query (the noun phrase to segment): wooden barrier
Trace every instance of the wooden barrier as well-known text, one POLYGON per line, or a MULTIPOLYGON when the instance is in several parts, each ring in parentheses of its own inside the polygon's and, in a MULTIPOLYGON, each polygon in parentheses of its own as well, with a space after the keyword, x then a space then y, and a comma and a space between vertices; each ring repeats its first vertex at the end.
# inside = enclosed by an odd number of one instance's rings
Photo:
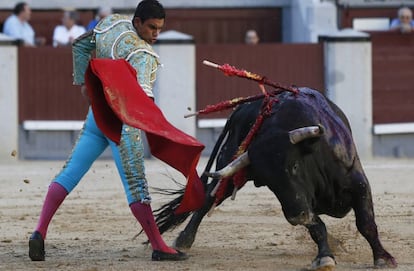
POLYGON ((373 61, 373 121, 375 124, 392 123, 399 123, 414 122, 414 109, 413 111, 414 102, 414 34, 405 34, 389 32, 371 32, 373 61))
MULTIPOLYGON (((238 68, 247 70, 267 77, 271 80, 286 85, 308 86, 324 92, 323 52, 321 44, 289 44, 270 43, 251 46, 242 44, 196 45, 196 67, 197 109, 201 109, 210 104, 214 104, 224 100, 242 96, 247 96, 261 93, 257 83, 249 80, 238 78, 231 78, 224 76, 221 72, 203 65, 202 61, 206 59, 219 64, 228 63, 238 68)), ((200 119, 219 118, 227 116, 229 112, 222 112, 199 116, 200 119)))
MULTIPOLYGON (((196 81, 197 109, 234 97, 251 95, 259 92, 257 83, 239 78, 229 78, 215 70, 202 65, 202 61, 206 59, 219 63, 228 63, 247 70, 267 76, 272 80, 288 85, 309 86, 324 91, 323 51, 321 44, 289 44, 270 43, 251 46, 241 44, 228 44, 196 45, 196 81)), ((84 120, 87 108, 87 102, 81 95, 78 87, 72 85, 72 58, 70 48, 28 48, 20 47, 19 52, 19 121, 20 125, 24 120, 84 120)), ((376 32, 371 34, 373 49, 373 124, 409 122, 414 122, 414 111, 412 107, 414 103, 414 69, 414 34, 404 35, 398 33, 376 32)), ((227 116, 228 112, 199 117, 202 119, 209 118, 219 118, 227 116)))
POLYGON ((54 48, 50 47, 32 48, 20 47, 18 60, 19 110, 19 124, 26 120, 82 120, 85 118, 88 106, 87 100, 81 95, 79 86, 74 86, 72 82, 72 53, 70 48, 54 48))

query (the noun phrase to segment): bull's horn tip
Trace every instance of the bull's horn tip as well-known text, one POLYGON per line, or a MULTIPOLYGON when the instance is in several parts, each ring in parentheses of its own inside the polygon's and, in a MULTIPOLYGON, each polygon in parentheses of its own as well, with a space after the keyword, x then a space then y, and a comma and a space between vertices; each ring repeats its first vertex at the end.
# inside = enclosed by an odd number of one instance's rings
POLYGON ((211 178, 215 179, 219 178, 220 175, 218 173, 214 172, 204 172, 204 175, 211 178))
POLYGON ((321 135, 325 133, 325 129, 323 125, 321 124, 316 125, 319 127, 319 134, 321 134, 321 135))

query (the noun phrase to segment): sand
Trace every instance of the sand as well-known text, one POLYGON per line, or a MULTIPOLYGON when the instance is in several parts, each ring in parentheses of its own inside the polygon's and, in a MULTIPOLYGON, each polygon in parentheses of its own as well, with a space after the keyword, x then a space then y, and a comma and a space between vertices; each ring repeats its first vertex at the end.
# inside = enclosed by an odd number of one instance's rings
MULTIPOLYGON (((212 216, 204 219, 192 248, 187 252, 191 258, 183 262, 151 262, 151 248, 142 244, 146 239, 144 235, 133 238, 141 229, 130 213, 115 166, 111 160, 101 160, 96 162, 88 173, 59 209, 50 226, 46 242, 46 262, 31 262, 28 256, 28 239, 36 224, 49 182, 62 166, 64 161, 13 161, 0 164, 0 270, 81 270, 85 271, 110 270, 307 270, 316 254, 316 246, 303 226, 291 226, 284 218, 279 202, 267 188, 256 188, 249 183, 238 193, 235 201, 228 200, 214 212, 212 216)), ((399 262, 398 270, 414 270, 414 159, 373 159, 362 162, 372 187, 377 223, 383 245, 399 262)), ((329 234, 334 237, 333 246, 337 263, 336 270, 371 270, 373 266, 372 252, 367 242, 357 231, 353 211, 342 220, 321 216, 327 226, 329 234)), ((155 159, 148 159, 146 165, 150 186, 163 187, 174 187, 170 178, 184 180, 177 172, 155 159)), ((167 197, 153 194, 153 209, 168 201, 167 197)), ((171 244, 182 228, 163 234, 166 241, 171 244)), ((200 164, 200 171, 204 166, 207 159, 203 158, 200 164)))

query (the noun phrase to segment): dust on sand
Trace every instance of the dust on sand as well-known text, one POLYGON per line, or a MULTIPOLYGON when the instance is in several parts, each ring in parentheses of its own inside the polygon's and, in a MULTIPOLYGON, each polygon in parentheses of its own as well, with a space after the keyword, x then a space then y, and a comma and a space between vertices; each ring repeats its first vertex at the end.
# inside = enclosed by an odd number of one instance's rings
MULTIPOLYGON (((52 221, 46 241, 46 262, 31 262, 28 256, 28 239, 37 222, 40 210, 49 182, 62 166, 63 161, 17 161, 0 164, 0 270, 81 270, 85 271, 104 270, 306 270, 316 254, 316 247, 305 228, 300 226, 293 227, 285 220, 279 203, 272 193, 265 188, 256 188, 249 183, 239 192, 235 201, 228 200, 218 207, 211 217, 206 217, 203 221, 192 249, 188 250, 189 260, 182 262, 154 262, 150 261, 151 249, 141 243, 147 240, 143 234, 134 239, 140 228, 129 210, 117 172, 113 161, 97 161, 75 190, 70 194, 52 221)), ((399 262, 398 270, 414 270, 414 160, 375 159, 364 162, 364 167, 371 184, 377 223, 383 245, 399 262)), ((371 270, 373 266, 372 252, 367 242, 357 231, 353 211, 341 220, 322 216, 331 236, 337 263, 336 270, 371 270)), ((155 158, 146 161, 147 175, 150 185, 158 187, 174 187, 170 178, 184 180, 179 174, 155 158)), ((166 241, 171 244, 182 228, 163 234, 166 241)), ((153 194, 153 209, 170 199, 153 194)), ((204 158, 200 163, 200 171, 206 162, 204 158)))

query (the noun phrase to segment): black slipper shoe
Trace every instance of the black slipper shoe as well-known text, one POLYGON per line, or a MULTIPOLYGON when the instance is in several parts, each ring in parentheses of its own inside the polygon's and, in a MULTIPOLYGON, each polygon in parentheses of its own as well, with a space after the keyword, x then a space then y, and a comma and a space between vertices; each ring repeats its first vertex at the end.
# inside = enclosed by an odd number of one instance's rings
POLYGON ((168 253, 157 250, 154 250, 152 254, 152 260, 155 261, 180 261, 188 259, 188 258, 187 254, 184 253, 178 250, 177 249, 177 253, 168 253))
POLYGON ((29 240, 29 256, 32 261, 45 261, 45 256, 44 241, 41 235, 38 231, 34 231, 36 232, 33 232, 29 240))

